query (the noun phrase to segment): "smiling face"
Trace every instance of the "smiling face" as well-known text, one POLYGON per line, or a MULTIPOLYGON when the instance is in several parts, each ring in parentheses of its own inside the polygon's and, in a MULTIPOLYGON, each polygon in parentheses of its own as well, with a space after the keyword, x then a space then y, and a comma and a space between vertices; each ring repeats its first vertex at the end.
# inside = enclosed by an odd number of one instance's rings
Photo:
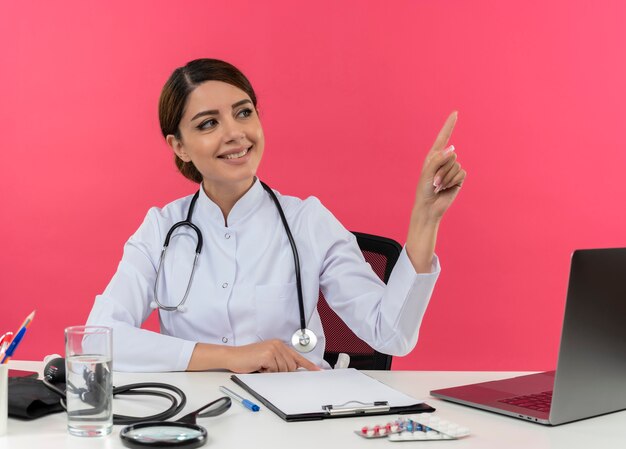
POLYGON ((180 138, 170 134, 166 139, 168 144, 180 159, 186 162, 192 162, 203 177, 203 187, 208 194, 222 192, 242 195, 252 184, 264 150, 264 136, 258 114, 249 96, 242 90, 230 84, 219 81, 206 81, 194 89, 189 95, 184 113, 179 124, 180 138))

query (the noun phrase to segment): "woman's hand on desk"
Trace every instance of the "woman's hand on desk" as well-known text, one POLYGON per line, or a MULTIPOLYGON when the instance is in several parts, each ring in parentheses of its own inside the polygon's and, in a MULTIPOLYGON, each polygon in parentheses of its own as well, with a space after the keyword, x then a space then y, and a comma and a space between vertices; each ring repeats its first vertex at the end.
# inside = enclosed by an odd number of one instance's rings
POLYGON ((186 370, 193 371, 216 369, 227 369, 235 373, 267 372, 281 372, 294 371, 301 367, 310 370, 320 370, 320 368, 281 341, 275 339, 247 345, 233 347, 201 343, 197 343, 188 366, 186 370))
POLYGON ((282 372, 295 371, 300 367, 310 370, 321 370, 318 366, 314 364, 280 340, 275 339, 257 343, 235 347, 230 347, 230 354, 227 368, 231 371, 238 373, 263 372, 282 372))

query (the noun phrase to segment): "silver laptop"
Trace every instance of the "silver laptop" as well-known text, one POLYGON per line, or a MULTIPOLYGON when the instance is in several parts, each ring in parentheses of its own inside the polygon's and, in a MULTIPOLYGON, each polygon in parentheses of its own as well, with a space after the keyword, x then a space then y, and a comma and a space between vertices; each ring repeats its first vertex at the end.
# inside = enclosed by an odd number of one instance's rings
POLYGON ((552 371, 500 380, 431 391, 431 396, 542 424, 556 425, 626 409, 626 248, 606 249, 576 250, 572 256, 568 290, 556 372, 552 371))

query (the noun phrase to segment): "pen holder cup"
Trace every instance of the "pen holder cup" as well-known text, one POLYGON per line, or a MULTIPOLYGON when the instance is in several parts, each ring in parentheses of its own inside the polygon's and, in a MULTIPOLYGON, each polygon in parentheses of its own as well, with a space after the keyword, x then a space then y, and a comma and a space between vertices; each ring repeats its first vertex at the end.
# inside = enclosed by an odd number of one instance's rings
POLYGON ((5 435, 7 431, 8 417, 8 368, 7 364, 2 364, 0 367, 0 436, 5 435))

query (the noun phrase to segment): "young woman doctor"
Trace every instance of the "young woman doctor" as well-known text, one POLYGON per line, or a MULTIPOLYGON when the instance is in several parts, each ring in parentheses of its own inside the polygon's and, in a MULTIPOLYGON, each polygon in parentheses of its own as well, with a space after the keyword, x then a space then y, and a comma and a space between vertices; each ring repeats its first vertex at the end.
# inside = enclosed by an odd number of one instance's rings
POLYGON ((291 338, 301 325, 294 257, 289 238, 272 195, 255 176, 266 146, 258 113, 256 96, 248 80, 238 69, 223 61, 201 58, 175 70, 163 88, 158 108, 162 133, 174 154, 175 164, 184 176, 201 185, 198 192, 162 207, 150 209, 142 225, 126 244, 118 269, 104 293, 97 297, 87 324, 112 326, 114 339, 114 367, 122 371, 169 371, 225 369, 240 373, 329 368, 323 357, 325 340, 316 305, 320 288, 331 307, 361 339, 380 352, 403 356, 415 348, 419 327, 440 270, 434 251, 438 227, 443 215, 457 195, 466 176, 459 164, 453 147, 447 145, 457 117, 456 111, 448 117, 425 161, 419 181, 405 246, 386 286, 364 260, 355 239, 314 196, 303 200, 273 192, 283 212, 299 255, 302 299, 305 324, 314 341, 303 352, 291 338), (159 308, 160 334, 139 328, 155 307, 159 308), (160 259, 168 230, 191 214, 190 221, 198 230, 182 225, 172 232, 166 257, 160 259), (203 239, 195 266, 194 259, 200 234, 203 239))

